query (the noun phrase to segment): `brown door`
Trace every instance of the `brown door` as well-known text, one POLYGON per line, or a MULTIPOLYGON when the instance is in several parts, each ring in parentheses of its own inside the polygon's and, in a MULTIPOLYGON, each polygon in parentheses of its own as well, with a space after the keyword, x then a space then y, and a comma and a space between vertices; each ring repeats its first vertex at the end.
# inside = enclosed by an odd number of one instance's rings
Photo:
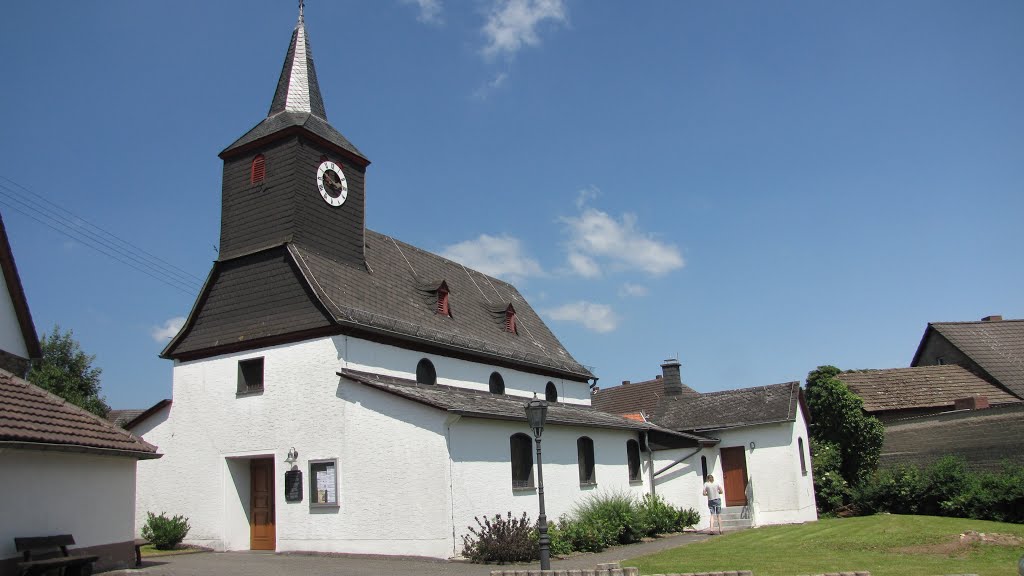
POLYGON ((255 550, 276 550, 276 535, 274 497, 274 462, 272 458, 251 459, 251 492, 250 549, 255 550))
POLYGON ((747 502, 746 494, 747 480, 747 473, 745 459, 745 449, 741 446, 721 449, 721 453, 723 472, 723 486, 725 493, 725 506, 745 506, 747 502))

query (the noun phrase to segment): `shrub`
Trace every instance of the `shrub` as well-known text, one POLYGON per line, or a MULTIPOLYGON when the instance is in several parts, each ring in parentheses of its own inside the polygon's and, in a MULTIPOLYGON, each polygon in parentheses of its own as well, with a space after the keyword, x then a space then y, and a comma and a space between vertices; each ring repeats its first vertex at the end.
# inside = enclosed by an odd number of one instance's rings
POLYGON ((570 537, 571 529, 568 525, 571 521, 563 516, 558 523, 553 522, 549 522, 548 529, 548 533, 550 540, 550 551, 551 555, 564 556, 571 554, 574 550, 573 543, 570 537))
POLYGON ((905 466, 898 466, 891 469, 885 469, 877 471, 858 486, 854 498, 859 513, 870 514, 884 511, 899 514, 918 514, 926 480, 917 468, 905 466))
POLYGON ((647 537, 677 531, 677 525, 680 511, 668 504, 658 495, 646 494, 638 505, 638 512, 647 528, 647 537))
POLYGON ((648 527, 645 520, 638 511, 635 498, 630 494, 616 491, 596 494, 577 504, 573 511, 576 520, 595 529, 604 542, 605 546, 638 542, 648 533, 648 527))
POLYGON ((841 471, 842 460, 838 446, 832 443, 819 440, 812 438, 810 442, 812 458, 812 468, 816 502, 819 513, 826 514, 837 510, 849 501, 851 495, 848 483, 843 477, 841 471))
POLYGON ((675 525, 673 531, 680 532, 686 529, 691 528, 700 522, 700 514, 695 508, 688 508, 686 509, 677 509, 677 515, 675 525))
POLYGON ((183 541, 190 529, 188 518, 179 515, 169 518, 162 512, 159 516, 147 511, 147 520, 141 531, 143 538, 149 541, 159 550, 167 550, 172 549, 183 541))
POLYGON ((471 535, 463 535, 463 556, 477 563, 489 563, 526 562, 538 558, 538 542, 535 524, 529 520, 525 512, 520 518, 514 518, 509 511, 504 519, 499 513, 491 519, 484 517, 483 521, 475 517, 478 527, 468 527, 471 535))

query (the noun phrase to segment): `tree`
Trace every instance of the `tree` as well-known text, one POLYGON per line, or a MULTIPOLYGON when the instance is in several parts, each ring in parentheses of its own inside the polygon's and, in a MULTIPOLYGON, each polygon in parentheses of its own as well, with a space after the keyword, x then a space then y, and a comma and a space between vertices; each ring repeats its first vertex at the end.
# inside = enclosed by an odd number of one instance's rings
POLYGON ((43 355, 41 360, 32 367, 27 378, 30 382, 57 395, 74 404, 102 417, 106 416, 110 409, 101 395, 100 384, 101 369, 91 366, 96 357, 84 353, 79 344, 73 337, 73 331, 62 332, 59 326, 54 326, 52 333, 43 335, 40 341, 43 355))
POLYGON ((830 444, 838 449, 840 461, 839 468, 841 475, 851 486, 855 486, 877 466, 884 438, 884 428, 878 419, 866 414, 863 409, 863 401, 838 379, 841 370, 833 366, 820 366, 808 374, 806 390, 808 404, 813 420, 810 426, 810 436, 821 444, 830 444))

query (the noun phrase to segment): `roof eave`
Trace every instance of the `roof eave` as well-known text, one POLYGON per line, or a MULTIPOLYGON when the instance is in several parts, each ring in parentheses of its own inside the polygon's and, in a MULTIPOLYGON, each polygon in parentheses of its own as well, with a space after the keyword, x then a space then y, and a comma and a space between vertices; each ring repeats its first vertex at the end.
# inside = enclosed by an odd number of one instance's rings
POLYGON ((75 444, 47 443, 26 441, 0 441, 0 448, 5 448, 42 451, 53 451, 79 453, 132 458, 140 460, 161 458, 163 454, 141 450, 128 450, 98 447, 75 444))

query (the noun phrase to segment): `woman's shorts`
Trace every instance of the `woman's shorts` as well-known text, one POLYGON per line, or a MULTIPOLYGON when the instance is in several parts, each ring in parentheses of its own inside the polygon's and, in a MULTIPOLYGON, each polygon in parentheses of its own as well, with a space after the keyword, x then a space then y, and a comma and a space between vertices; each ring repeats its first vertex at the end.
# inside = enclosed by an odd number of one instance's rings
POLYGON ((709 510, 711 515, 720 515, 721 511, 721 499, 714 499, 708 501, 709 510))

